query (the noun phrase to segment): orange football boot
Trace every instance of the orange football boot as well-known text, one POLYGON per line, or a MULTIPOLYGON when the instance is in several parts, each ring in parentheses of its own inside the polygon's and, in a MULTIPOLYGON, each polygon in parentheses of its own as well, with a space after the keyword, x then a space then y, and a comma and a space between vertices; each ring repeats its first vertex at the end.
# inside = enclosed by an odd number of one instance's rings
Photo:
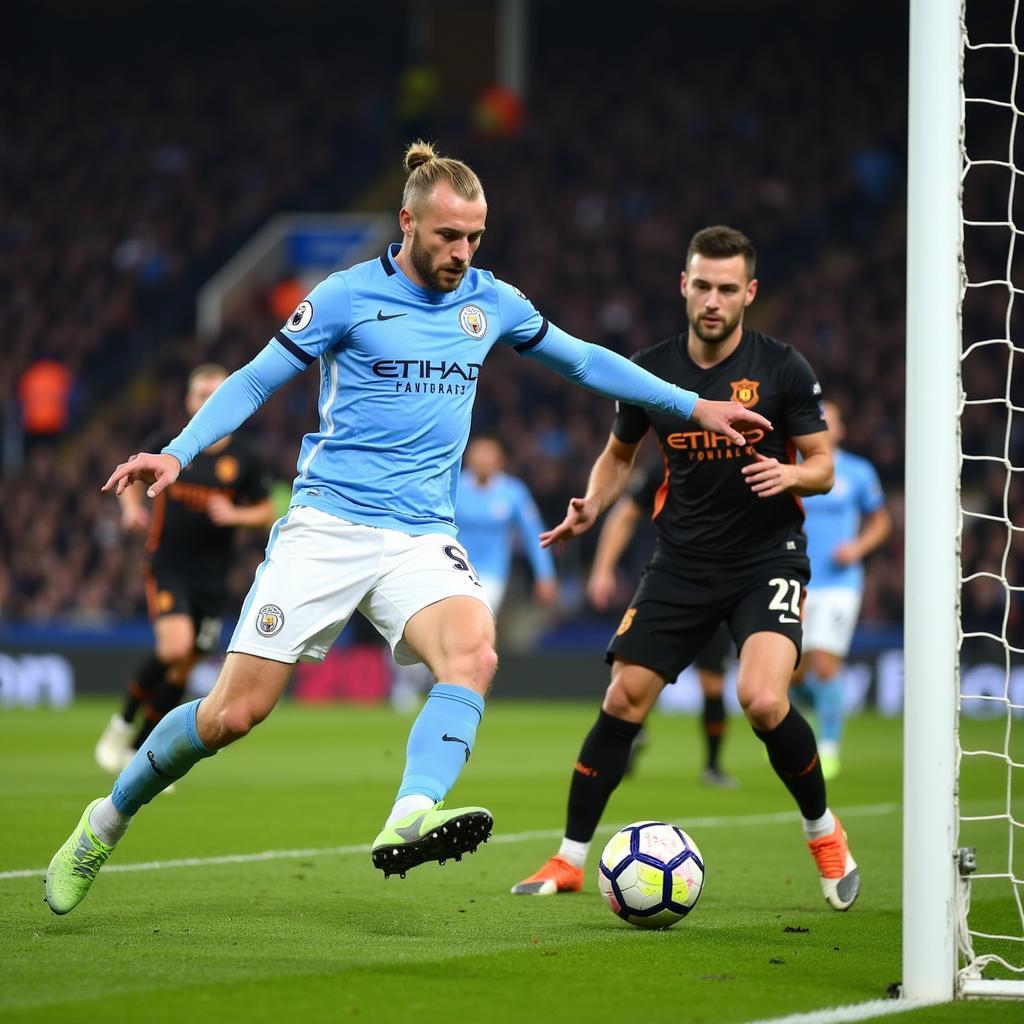
POLYGON ((849 850, 846 835, 839 818, 835 815, 835 828, 831 834, 807 842, 818 868, 822 890, 826 900, 833 909, 844 912, 854 903, 859 893, 859 870, 849 850))
POLYGON ((550 895, 563 892, 573 892, 581 890, 583 885, 583 870, 557 855, 547 861, 536 873, 512 887, 511 892, 517 895, 550 895))

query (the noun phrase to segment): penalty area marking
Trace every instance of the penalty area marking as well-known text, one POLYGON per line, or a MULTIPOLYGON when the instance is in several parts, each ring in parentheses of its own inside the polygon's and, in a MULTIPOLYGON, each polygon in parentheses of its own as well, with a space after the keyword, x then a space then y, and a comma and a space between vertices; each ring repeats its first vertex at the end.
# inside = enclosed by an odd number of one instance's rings
MULTIPOLYGON (((108 865, 103 868, 104 874, 243 864, 288 859, 366 854, 370 852, 370 844, 284 850, 271 850, 254 853, 108 865)), ((800 816, 796 811, 738 816, 697 817, 686 820, 686 829, 766 825, 782 823, 799 822, 800 816)), ((562 830, 547 829, 495 835, 488 841, 497 844, 522 842, 540 839, 561 839, 562 830)), ((846 808, 843 812, 843 819, 884 816, 896 812, 901 806, 895 802, 846 808)), ((0 881, 43 876, 47 868, 0 871, 0 881)), ((609 829, 622 827, 610 824, 609 829)))
POLYGON ((759 1019, 748 1024, 844 1024, 874 1019, 880 1017, 898 1014, 935 1005, 939 1001, 909 1001, 889 999, 880 999, 857 1004, 852 1004, 793 1014, 782 1017, 759 1019))

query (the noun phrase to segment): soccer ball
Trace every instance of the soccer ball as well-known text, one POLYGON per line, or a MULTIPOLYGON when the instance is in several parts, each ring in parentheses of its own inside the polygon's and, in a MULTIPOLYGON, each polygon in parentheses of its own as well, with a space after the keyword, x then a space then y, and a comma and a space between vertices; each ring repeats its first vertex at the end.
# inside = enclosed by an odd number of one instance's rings
POLYGON ((704 861, 697 846, 686 832, 674 825, 655 821, 641 821, 624 827, 613 835, 603 851, 598 868, 598 886, 612 912, 629 923, 640 928, 667 928, 686 916, 698 901, 704 878, 704 861))

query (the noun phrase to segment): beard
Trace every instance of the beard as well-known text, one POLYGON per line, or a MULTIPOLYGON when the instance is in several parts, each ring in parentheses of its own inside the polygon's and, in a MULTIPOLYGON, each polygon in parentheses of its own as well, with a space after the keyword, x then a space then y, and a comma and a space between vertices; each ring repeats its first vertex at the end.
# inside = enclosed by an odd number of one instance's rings
POLYGON ((712 328, 706 327, 700 317, 692 317, 689 322, 698 339, 706 344, 717 344, 726 340, 732 333, 740 321, 742 313, 731 319, 720 317, 718 325, 712 328))
POLYGON ((432 290, 443 292, 452 292, 460 285, 466 268, 462 267, 458 276, 453 279, 441 277, 442 270, 454 268, 441 266, 435 267, 432 263, 430 254, 422 244, 418 233, 414 231, 409 253, 411 263, 416 271, 432 290))

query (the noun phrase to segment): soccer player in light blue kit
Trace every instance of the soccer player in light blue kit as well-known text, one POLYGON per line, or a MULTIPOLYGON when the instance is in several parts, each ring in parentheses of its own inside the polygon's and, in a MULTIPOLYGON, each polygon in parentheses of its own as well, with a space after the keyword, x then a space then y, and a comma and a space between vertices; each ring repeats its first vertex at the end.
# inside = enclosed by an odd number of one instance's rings
POLYGON ((504 472, 504 453, 500 443, 493 437, 481 436, 472 438, 466 450, 463 470, 459 479, 456 513, 459 540, 469 553, 492 610, 497 614, 506 590, 516 538, 530 563, 534 577, 534 597, 541 605, 552 605, 558 596, 554 562, 550 551, 540 546, 539 535, 545 528, 529 490, 524 482, 504 472))
MULTIPOLYGON (((491 436, 475 436, 466 447, 454 510, 459 542, 468 553, 489 605, 497 619, 508 583, 514 546, 517 539, 530 562, 534 576, 534 598, 541 606, 551 606, 557 601, 558 589, 553 558, 549 550, 541 547, 539 538, 544 526, 529 490, 524 482, 503 472, 504 452, 499 441, 491 436)), ((399 712, 409 712, 419 707, 421 693, 430 687, 432 678, 429 668, 421 663, 406 667, 398 666, 393 675, 390 704, 399 712)))
POLYGON ((818 750, 823 774, 827 781, 840 772, 840 744, 844 718, 841 672, 858 618, 864 582, 863 559, 885 541, 891 531, 891 521, 876 470, 868 460, 839 448, 845 432, 840 410, 833 402, 825 401, 823 405, 835 462, 835 482, 831 492, 804 498, 807 550, 812 572, 803 610, 804 655, 797 673, 811 699, 819 723, 818 750))
POLYGON ((681 415, 742 445, 741 427, 772 429, 768 420, 735 402, 712 402, 665 382, 609 351, 574 338, 548 322, 519 291, 470 265, 485 230, 487 206, 478 176, 461 161, 439 157, 427 143, 414 143, 405 154, 407 177, 399 219, 403 239, 380 257, 330 276, 316 287, 261 353, 229 377, 161 454, 139 453, 117 467, 103 488, 119 494, 134 481, 145 481, 151 498, 167 488, 195 455, 239 427, 277 388, 316 362, 321 380, 318 429, 303 437, 290 510, 275 524, 215 686, 206 698, 181 705, 161 721, 117 780, 110 795, 93 801, 47 868, 45 899, 54 913, 65 914, 79 903, 139 809, 200 761, 247 734, 273 710, 298 660, 321 660, 356 607, 382 632, 400 663, 425 662, 437 680, 409 733, 404 774, 390 815, 372 847, 372 862, 388 876, 427 861, 459 857, 490 836, 491 813, 479 807, 443 808, 443 801, 469 759, 496 664, 493 616, 464 549, 455 540, 454 502, 461 456, 467 440, 478 376, 487 351, 499 341, 605 396, 681 415))

